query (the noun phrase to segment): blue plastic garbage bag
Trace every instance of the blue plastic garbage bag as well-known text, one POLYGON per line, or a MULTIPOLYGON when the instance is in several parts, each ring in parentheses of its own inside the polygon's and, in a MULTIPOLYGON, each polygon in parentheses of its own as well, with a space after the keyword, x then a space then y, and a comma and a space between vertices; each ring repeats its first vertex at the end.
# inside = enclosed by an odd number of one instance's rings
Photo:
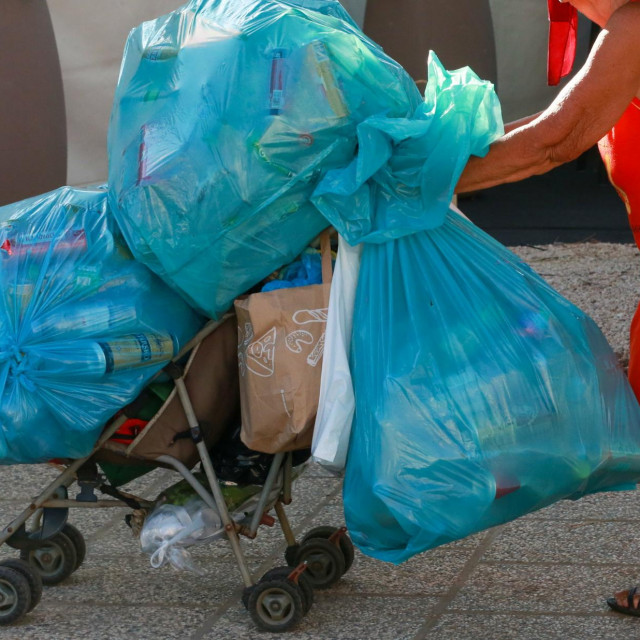
POLYGON ((549 286, 521 260, 457 213, 448 211, 448 200, 469 152, 480 154, 501 129, 490 85, 482 91, 476 77, 462 73, 447 74, 431 58, 425 107, 408 123, 377 121, 361 125, 358 159, 343 172, 329 174, 317 190, 317 204, 352 243, 364 242, 355 309, 351 360, 356 406, 345 475, 344 504, 348 528, 362 552, 397 564, 418 553, 513 519, 557 501, 636 482, 640 477, 640 408, 609 345, 593 321, 549 286))
POLYGON ((68 187, 0 208, 0 464, 31 463, 57 458, 77 458, 89 454, 106 420, 138 395, 144 385, 202 325, 201 317, 145 267, 133 259, 108 210, 106 188, 77 189, 68 187))
POLYGON ((285 264, 289 264, 328 223, 308 199, 325 172, 349 164, 357 144, 356 125, 374 114, 401 118, 411 115, 420 102, 419 92, 406 72, 360 31, 337 2, 316 0, 193 0, 172 13, 134 29, 127 41, 108 134, 110 203, 134 255, 198 309, 214 318, 231 306, 233 299, 285 264))
POLYGON ((302 253, 298 260, 287 266, 278 273, 276 278, 267 282, 260 291, 266 292, 286 288, 292 288, 311 285, 322 284, 322 259, 320 251, 309 248, 302 253))

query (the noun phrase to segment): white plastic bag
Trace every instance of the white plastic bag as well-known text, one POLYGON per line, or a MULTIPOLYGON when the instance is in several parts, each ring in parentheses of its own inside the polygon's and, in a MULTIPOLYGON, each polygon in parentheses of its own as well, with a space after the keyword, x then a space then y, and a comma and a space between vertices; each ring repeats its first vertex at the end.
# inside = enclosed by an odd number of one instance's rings
POLYGON ((151 567, 158 568, 167 563, 180 570, 187 570, 203 576, 203 573, 193 562, 190 554, 186 548, 205 540, 223 529, 221 519, 217 511, 209 507, 200 498, 194 498, 185 505, 181 506, 170 504, 163 504, 155 508, 146 520, 140 534, 140 542, 143 552, 150 554, 151 567))
POLYGON ((324 349, 318 414, 316 420, 312 445, 312 458, 321 464, 336 470, 344 470, 355 403, 349 361, 349 357, 356 289, 360 265, 361 245, 351 246, 340 236, 337 257, 331 289, 324 349))

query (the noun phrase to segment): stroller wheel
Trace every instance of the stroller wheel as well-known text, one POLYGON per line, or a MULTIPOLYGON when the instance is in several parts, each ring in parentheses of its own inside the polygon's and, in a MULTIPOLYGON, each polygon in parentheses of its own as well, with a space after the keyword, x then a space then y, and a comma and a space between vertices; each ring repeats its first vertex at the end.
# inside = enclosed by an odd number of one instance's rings
POLYGON ((78 569, 82 564, 86 556, 86 544, 83 535, 76 527, 69 523, 66 523, 61 532, 69 538, 75 548, 76 554, 76 563, 74 571, 78 569))
MULTIPOLYGON (((305 572, 299 575, 297 581, 297 585, 300 589, 302 597, 303 613, 305 615, 309 612, 313 604, 314 598, 313 586, 305 570, 305 572)), ((292 567, 277 567, 268 571, 260 580, 260 582, 270 581, 276 579, 287 579, 292 572, 292 567)))
POLYGON ((339 546, 345 560, 345 573, 350 569, 353 563, 355 554, 354 546, 350 538, 346 532, 346 528, 341 529, 330 526, 320 526, 309 531, 304 537, 301 544, 313 538, 329 539, 340 531, 339 540, 339 546))
POLYGON ((27 612, 31 605, 31 595, 28 581, 20 572, 8 567, 0 566, 0 625, 8 625, 22 618, 27 612))
POLYGON ((345 559, 340 549, 327 540, 319 538, 312 538, 300 545, 297 555, 296 564, 307 563, 307 569, 303 575, 307 575, 314 589, 325 589, 333 585, 341 578, 345 571, 345 559))
POLYGON ((292 629, 301 621, 303 614, 302 594, 299 586, 286 579, 275 579, 257 583, 251 592, 248 602, 248 609, 253 621, 259 629, 272 632, 283 632, 292 629))
POLYGON ((64 533, 59 533, 43 541, 41 546, 35 549, 21 551, 21 559, 29 562, 40 575, 44 585, 56 585, 63 581, 72 574, 76 567, 77 561, 77 556, 74 545, 64 533))
POLYGON ((40 575, 34 567, 26 561, 16 558, 11 558, 0 561, 0 567, 7 567, 16 571, 24 576, 28 583, 30 591, 30 604, 27 613, 34 609, 41 599, 43 588, 43 584, 40 575))

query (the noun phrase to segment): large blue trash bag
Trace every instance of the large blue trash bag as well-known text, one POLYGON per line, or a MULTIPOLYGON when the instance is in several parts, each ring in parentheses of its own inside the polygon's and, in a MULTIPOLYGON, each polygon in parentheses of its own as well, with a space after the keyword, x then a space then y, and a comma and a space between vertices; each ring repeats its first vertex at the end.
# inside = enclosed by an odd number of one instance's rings
POLYGON ((375 114, 401 118, 410 115, 421 101, 419 92, 406 72, 360 31, 337 2, 320 0, 193 0, 178 10, 134 29, 127 42, 108 133, 110 202, 133 253, 195 307, 213 318, 219 316, 241 294, 282 265, 290 263, 328 223, 308 200, 325 171, 349 164, 356 145, 356 124, 375 114))
POLYGON ((428 549, 518 517, 559 500, 637 482, 640 477, 640 408, 608 343, 592 320, 560 295, 520 259, 457 213, 448 210, 451 193, 469 153, 483 154, 492 138, 502 130, 492 89, 467 72, 448 74, 431 58, 425 106, 406 122, 376 119, 361 126, 358 158, 344 171, 330 173, 318 188, 315 201, 351 243, 364 242, 357 294, 351 357, 356 406, 345 475, 344 502, 347 524, 355 542, 364 553, 396 564, 428 549))
POLYGON ((31 463, 57 458, 77 458, 89 454, 106 420, 137 396, 146 382, 190 339, 202 324, 202 318, 148 269, 134 260, 108 211, 106 187, 80 189, 65 187, 0 209, 0 464, 31 463))

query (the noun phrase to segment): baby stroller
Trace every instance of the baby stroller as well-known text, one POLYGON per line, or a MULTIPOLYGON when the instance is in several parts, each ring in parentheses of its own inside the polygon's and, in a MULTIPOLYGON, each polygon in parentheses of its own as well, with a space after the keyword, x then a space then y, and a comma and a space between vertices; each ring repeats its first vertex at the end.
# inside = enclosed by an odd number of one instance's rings
POLYGON ((231 514, 212 462, 211 448, 239 422, 239 395, 237 357, 237 332, 235 316, 227 315, 221 321, 208 323, 162 371, 175 386, 160 408, 139 433, 121 434, 122 428, 145 402, 145 392, 107 424, 92 453, 84 459, 55 461, 62 471, 22 513, 0 532, 0 542, 20 551, 20 558, 0 561, 0 625, 15 623, 37 605, 42 595, 42 585, 57 585, 79 568, 87 551, 82 535, 67 519, 69 508, 103 508, 127 506, 133 510, 128 520, 135 532, 153 506, 152 502, 123 491, 119 488, 126 480, 159 467, 174 470, 186 481, 205 504, 218 512, 223 523, 217 535, 207 537, 207 541, 225 537, 231 546, 244 584, 242 600, 259 629, 278 632, 292 629, 310 609, 313 602, 313 590, 327 588, 340 579, 353 563, 354 549, 344 527, 316 527, 297 542, 283 507, 291 502, 294 460, 293 452, 275 454, 270 462, 262 488, 248 511, 231 514), (257 581, 251 576, 240 542, 240 536, 255 538, 261 524, 273 525, 275 519, 267 513, 273 508, 287 543, 284 566, 270 570, 257 581), (200 482, 192 470, 199 461, 207 483, 200 482), (68 490, 75 481, 80 490, 75 499, 69 499, 68 490))

